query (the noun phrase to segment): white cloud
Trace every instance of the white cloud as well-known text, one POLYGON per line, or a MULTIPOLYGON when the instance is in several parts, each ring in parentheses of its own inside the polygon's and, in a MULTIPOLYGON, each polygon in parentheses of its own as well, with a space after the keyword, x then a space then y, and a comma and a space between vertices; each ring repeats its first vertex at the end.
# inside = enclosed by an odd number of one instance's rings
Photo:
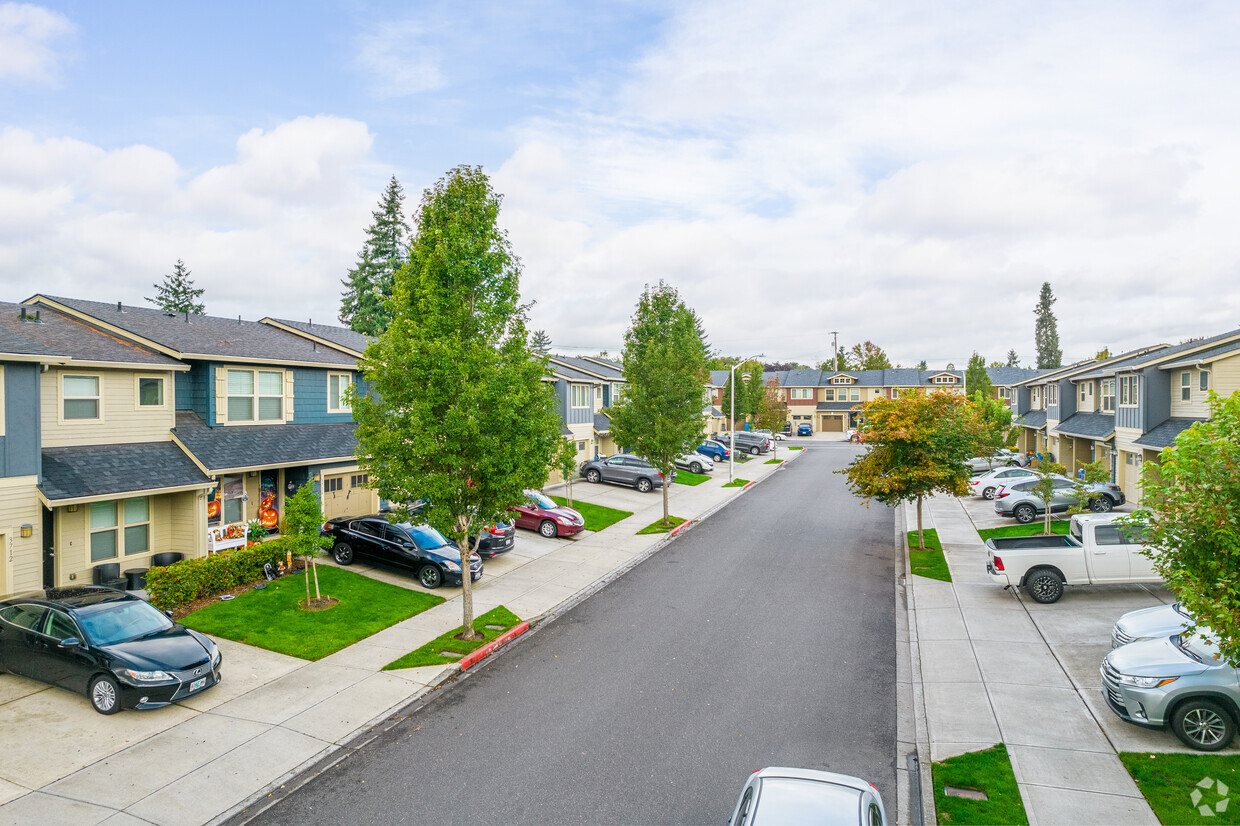
POLYGON ((445 85, 446 80, 441 69, 442 51, 435 45, 443 29, 421 21, 386 22, 358 38, 356 48, 356 67, 371 77, 373 95, 382 98, 398 98, 439 89, 445 85))
POLYGON ((49 85, 56 83, 62 56, 53 48, 57 42, 75 32, 75 26, 63 15, 35 5, 8 2, 0 4, 0 81, 23 81, 49 85))

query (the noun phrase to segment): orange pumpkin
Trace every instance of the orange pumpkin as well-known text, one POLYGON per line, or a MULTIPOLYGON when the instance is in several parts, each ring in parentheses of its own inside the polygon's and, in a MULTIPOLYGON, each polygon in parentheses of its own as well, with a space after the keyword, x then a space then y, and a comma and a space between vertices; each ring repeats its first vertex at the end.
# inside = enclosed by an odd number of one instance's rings
POLYGON ((277 511, 273 509, 264 509, 260 511, 260 521, 264 528, 273 528, 277 526, 279 517, 277 511))
POLYGON ((263 497, 260 503, 260 509, 271 509, 274 504, 274 495, 268 495, 263 497))
POLYGON ((220 512, 220 504, 218 500, 213 500, 208 502, 207 507, 207 514, 209 518, 217 518, 220 512))

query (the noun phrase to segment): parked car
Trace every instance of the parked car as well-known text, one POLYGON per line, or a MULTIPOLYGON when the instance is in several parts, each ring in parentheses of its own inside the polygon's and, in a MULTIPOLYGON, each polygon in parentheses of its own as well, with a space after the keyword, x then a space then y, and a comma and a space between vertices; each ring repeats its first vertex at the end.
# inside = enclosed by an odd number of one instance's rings
POLYGON ((1134 642, 1114 649, 1106 656, 1100 668, 1105 698, 1112 711, 1125 721, 1150 729, 1170 729, 1188 747, 1201 751, 1218 751, 1228 747, 1235 735, 1240 708, 1240 671, 1221 658, 1216 639, 1209 629, 1199 628, 1197 633, 1134 642))
POLYGON ((970 490, 971 494, 979 494, 987 500, 992 500, 999 488, 1023 479, 1030 479, 1038 476, 1035 472, 1024 468, 1014 467, 1004 467, 995 470, 972 476, 969 481, 970 490))
POLYGON ((873 785, 857 777, 809 769, 770 767, 753 772, 745 784, 729 821, 730 826, 749 826, 753 824, 857 824, 861 826, 884 826, 887 822, 881 796, 873 785))
POLYGON ((535 530, 547 538, 574 536, 584 530, 584 519, 578 511, 558 504, 540 491, 526 490, 524 503, 512 509, 515 526, 535 530))
POLYGON ((479 544, 477 535, 470 535, 469 540, 470 550, 485 558, 493 558, 511 551, 515 543, 515 526, 509 522, 498 522, 487 526, 482 532, 482 540, 479 544))
MULTIPOLYGON (((1086 507, 1097 513, 1105 513, 1126 502, 1125 494, 1118 485, 1106 483, 1088 485, 1060 476, 1054 476, 1050 509, 1052 513, 1063 512, 1080 504, 1076 494, 1078 487, 1083 487, 1087 494, 1086 507)), ((1033 478, 1002 486, 994 495, 995 511, 1000 516, 1015 518, 1021 524, 1032 523, 1037 516, 1045 513, 1047 503, 1034 491, 1040 479, 1033 478)))
POLYGON ((701 453, 716 462, 725 460, 730 457, 730 451, 728 447, 721 442, 713 440, 705 440, 703 443, 695 448, 695 452, 701 453))
POLYGON ((813 430, 811 425, 807 423, 800 423, 797 428, 797 436, 813 436, 813 430))
POLYGON ((1029 464, 1030 456, 1004 448, 998 450, 994 455, 973 457, 964 462, 973 473, 983 473, 1002 467, 1024 467, 1029 464))
POLYGON ((1164 605, 1132 611, 1122 615, 1113 628, 1111 638, 1113 648, 1139 641, 1165 638, 1185 633, 1194 622, 1192 616, 1185 610, 1179 601, 1169 605, 1164 605))
MULTIPOLYGON (((382 516, 339 517, 324 524, 320 535, 331 537, 334 541, 331 552, 338 565, 347 566, 359 558, 367 558, 416 571, 422 587, 433 589, 445 583, 457 586, 462 585, 461 556, 459 546, 428 525, 415 525, 408 523, 390 523, 382 516)), ((483 571, 482 558, 476 553, 470 553, 471 582, 480 579, 483 571)))
POLYGON ((617 454, 609 457, 599 457, 583 463, 580 469, 581 476, 593 483, 606 482, 633 486, 640 492, 646 493, 664 484, 663 474, 656 469, 646 459, 630 454, 617 454))
POLYGON ((734 438, 737 453, 748 453, 753 455, 769 452, 773 444, 772 440, 765 436, 754 432, 744 431, 726 431, 718 434, 718 441, 725 445, 731 445, 734 438))
POLYGON ((987 573, 994 582, 1006 588, 1024 587, 1032 599, 1040 603, 1054 603, 1062 596, 1065 585, 1121 584, 1161 581, 1150 560, 1142 551, 1139 531, 1117 523, 1112 515, 1078 514, 1071 517, 1068 535, 992 538, 987 540, 987 573))
POLYGON ((0 598, 0 670, 86 695, 96 712, 111 715, 123 709, 150 709, 176 702, 216 686, 221 678, 222 655, 215 643, 203 634, 176 623, 141 598, 98 585, 36 591, 0 598))
POLYGON ((760 429, 753 432, 763 435, 774 441, 783 440, 785 439, 785 434, 781 432, 773 432, 769 429, 760 429))
POLYGON ((681 455, 675 459, 675 466, 680 469, 689 471, 696 474, 708 473, 714 469, 714 462, 705 456, 696 452, 681 455))

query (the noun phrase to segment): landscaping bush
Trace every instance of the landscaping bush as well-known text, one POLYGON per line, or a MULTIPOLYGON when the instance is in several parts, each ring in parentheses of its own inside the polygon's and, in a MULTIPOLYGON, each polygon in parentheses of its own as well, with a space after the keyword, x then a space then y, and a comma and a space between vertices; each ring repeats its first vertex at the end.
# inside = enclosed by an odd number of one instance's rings
POLYGON ((146 589, 151 604, 162 610, 173 610, 201 598, 215 595, 264 577, 264 566, 269 563, 274 566, 285 561, 287 551, 282 540, 278 539, 247 548, 241 548, 204 557, 180 561, 168 566, 151 568, 146 575, 146 589))

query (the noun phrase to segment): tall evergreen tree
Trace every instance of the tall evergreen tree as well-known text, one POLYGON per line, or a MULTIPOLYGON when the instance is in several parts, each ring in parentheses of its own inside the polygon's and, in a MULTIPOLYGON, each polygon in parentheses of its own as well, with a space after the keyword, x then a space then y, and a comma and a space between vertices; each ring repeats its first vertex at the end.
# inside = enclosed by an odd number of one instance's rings
POLYGON ((530 342, 531 352, 544 356, 549 355, 552 345, 552 341, 545 331, 540 329, 533 332, 530 342))
POLYGON ((1039 369, 1058 368, 1062 366, 1062 352, 1059 345, 1056 317, 1052 311, 1052 305, 1058 300, 1053 297, 1049 282, 1044 282, 1041 288, 1039 301, 1034 311, 1036 317, 1035 330, 1035 347, 1037 355, 1036 365, 1039 369))
POLYGON ((403 266, 409 255, 410 227, 403 214, 403 189, 394 175, 383 193, 377 210, 372 213, 374 221, 367 231, 367 235, 357 263, 342 282, 345 288, 341 301, 340 320, 356 332, 376 337, 386 329, 392 316, 387 305, 393 294, 396 272, 403 266))
POLYGON ((918 362, 917 369, 923 371, 928 370, 927 362, 924 359, 918 362))
POLYGON ((1006 367, 1019 367, 1019 357, 1015 349, 1011 349, 1007 355, 1006 367))
POLYGON ((157 291, 156 297, 143 299, 168 312, 187 313, 200 315, 205 313, 205 305, 197 300, 205 293, 205 288, 196 288, 184 261, 178 258, 172 273, 165 275, 163 283, 154 285, 157 291))
POLYGON ((965 390, 971 396, 980 391, 984 399, 991 399, 994 394, 994 388, 987 371, 985 359, 975 351, 969 360, 965 376, 965 390))

